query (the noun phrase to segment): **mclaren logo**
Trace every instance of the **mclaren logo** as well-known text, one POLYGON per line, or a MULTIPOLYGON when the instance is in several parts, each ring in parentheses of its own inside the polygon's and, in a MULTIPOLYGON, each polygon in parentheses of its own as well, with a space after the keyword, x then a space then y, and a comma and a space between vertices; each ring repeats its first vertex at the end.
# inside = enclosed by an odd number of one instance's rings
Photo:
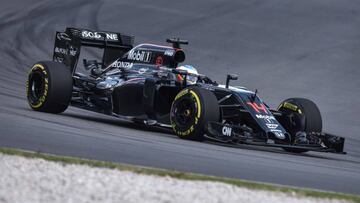
POLYGON ((63 33, 59 32, 59 34, 58 32, 56 36, 58 40, 64 40, 71 41, 70 37, 65 33, 63 33))

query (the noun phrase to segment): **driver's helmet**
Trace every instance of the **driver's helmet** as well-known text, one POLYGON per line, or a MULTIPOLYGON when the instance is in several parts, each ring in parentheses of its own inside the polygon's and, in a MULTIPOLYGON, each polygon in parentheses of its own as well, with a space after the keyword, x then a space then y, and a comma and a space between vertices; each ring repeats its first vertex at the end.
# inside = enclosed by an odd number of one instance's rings
MULTIPOLYGON (((186 80, 188 84, 196 84, 198 77, 197 78, 198 72, 193 66, 189 65, 183 65, 176 68, 178 70, 183 70, 189 72, 187 73, 195 74, 193 75, 187 75, 187 76, 186 80)), ((184 79, 182 75, 178 74, 177 73, 176 77, 179 82, 182 82, 184 79)))

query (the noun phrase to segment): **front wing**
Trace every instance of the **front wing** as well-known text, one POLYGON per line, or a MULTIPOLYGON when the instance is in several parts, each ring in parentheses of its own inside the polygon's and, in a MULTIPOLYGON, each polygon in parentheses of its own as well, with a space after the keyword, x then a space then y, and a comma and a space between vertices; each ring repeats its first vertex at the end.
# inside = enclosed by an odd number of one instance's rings
POLYGON ((312 151, 346 154, 344 151, 344 146, 345 138, 326 133, 311 133, 307 134, 308 139, 310 140, 310 144, 303 144, 299 145, 293 144, 292 145, 289 139, 287 143, 283 141, 279 143, 274 140, 270 139, 265 135, 258 133, 253 132, 250 128, 234 125, 224 124, 217 122, 209 122, 206 126, 206 130, 207 132, 205 136, 209 139, 221 142, 235 144, 243 144, 260 146, 271 147, 278 147, 282 148, 303 150, 312 151))

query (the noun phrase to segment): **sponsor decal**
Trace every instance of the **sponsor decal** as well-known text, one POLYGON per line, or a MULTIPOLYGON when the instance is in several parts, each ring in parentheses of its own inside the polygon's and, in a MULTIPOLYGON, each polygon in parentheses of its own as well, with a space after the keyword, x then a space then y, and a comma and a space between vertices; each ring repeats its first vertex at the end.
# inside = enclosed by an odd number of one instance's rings
POLYGON ((247 104, 251 106, 257 113, 260 113, 262 111, 266 114, 268 114, 268 112, 264 104, 262 102, 259 106, 257 103, 253 102, 247 102, 247 104))
POLYGON ((222 134, 225 136, 231 136, 232 130, 232 128, 227 126, 223 126, 222 130, 222 134))
POLYGON ((118 35, 114 33, 106 33, 106 38, 111 40, 118 41, 118 35))
POLYGON ((77 53, 77 49, 72 46, 70 46, 69 53, 71 56, 75 56, 77 53))
POLYGON ((195 127, 194 129, 194 125, 192 125, 188 130, 184 131, 176 131, 177 134, 181 136, 186 136, 190 134, 190 133, 194 131, 195 127))
POLYGON ((71 41, 71 38, 65 33, 63 33, 59 32, 59 34, 58 32, 56 36, 58 40, 64 40, 71 41))
POLYGON ((132 68, 133 64, 133 63, 130 62, 117 61, 113 62, 110 66, 110 67, 121 68, 132 68))
POLYGON ((270 129, 276 129, 278 126, 278 124, 271 124, 267 123, 266 126, 270 129))
POLYGON ((82 37, 87 38, 100 39, 101 37, 101 35, 96 32, 86 31, 82 31, 82 37))
POLYGON ((297 111, 298 107, 296 105, 286 102, 284 102, 283 107, 289 109, 293 111, 297 111))
POLYGON ((167 56, 173 56, 175 51, 171 49, 167 49, 169 50, 165 50, 164 55, 167 56))
POLYGON ((280 130, 273 130, 275 129, 271 130, 271 132, 273 132, 277 138, 282 139, 286 138, 285 137, 284 133, 280 130))
POLYGON ((68 52, 68 50, 63 48, 55 47, 55 53, 59 53, 64 55, 68 55, 70 54, 71 56, 75 56, 77 52, 76 50, 77 49, 71 46, 70 47, 68 52))
POLYGON ((185 89, 183 90, 176 95, 175 100, 176 100, 185 95, 190 91, 187 89, 185 89))
POLYGON ((68 54, 66 49, 62 48, 55 47, 55 53, 58 53, 66 55, 68 54))
POLYGON ((276 119, 275 118, 275 117, 271 115, 267 115, 258 114, 254 115, 257 117, 256 118, 260 119, 264 119, 266 123, 270 123, 270 124, 274 123, 276 119))
POLYGON ((115 33, 101 33, 88 31, 84 30, 86 31, 82 31, 82 37, 85 38, 96 39, 100 39, 106 37, 107 40, 111 40, 118 41, 119 39, 118 40, 118 35, 115 33))
POLYGON ((283 107, 284 108, 291 110, 300 114, 302 114, 302 113, 301 109, 297 106, 293 104, 286 102, 282 103, 278 108, 279 109, 283 107))
POLYGON ((160 56, 159 55, 156 59, 156 65, 162 65, 163 63, 163 58, 160 56))
POLYGON ((150 62, 151 58, 151 52, 134 50, 131 50, 129 53, 127 58, 130 60, 132 60, 144 62, 150 62))
POLYGON ((201 115, 201 105, 200 100, 197 94, 192 90, 188 91, 190 92, 193 98, 195 98, 196 103, 195 108, 199 109, 197 111, 197 118, 195 118, 195 122, 197 123, 197 119, 199 119, 201 115))

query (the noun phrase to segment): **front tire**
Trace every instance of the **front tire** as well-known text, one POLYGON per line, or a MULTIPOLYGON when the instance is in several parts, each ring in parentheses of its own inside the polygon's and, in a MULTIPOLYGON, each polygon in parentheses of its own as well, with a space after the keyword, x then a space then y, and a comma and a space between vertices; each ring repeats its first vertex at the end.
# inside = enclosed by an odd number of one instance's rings
MULTIPOLYGON (((307 133, 316 132, 322 132, 322 119, 321 114, 316 104, 312 101, 308 99, 302 98, 292 98, 284 100, 279 106, 277 110, 288 114, 293 114, 294 119, 292 123, 286 123, 282 124, 288 133, 289 132, 292 136, 294 141, 295 134, 300 131, 303 131, 307 133)), ((284 150, 290 152, 299 153, 303 153, 309 150, 296 149, 286 148, 285 146, 284 150)))
POLYGON ((207 122, 212 121, 219 121, 219 110, 218 101, 215 95, 210 91, 197 86, 186 88, 178 93, 173 102, 170 113, 170 119, 172 127, 174 131, 177 136, 183 139, 195 140, 200 141, 204 140, 205 126, 207 122))
POLYGON ((72 76, 69 68, 61 63, 50 61, 43 61, 35 64, 33 66, 29 72, 28 77, 26 84, 26 91, 27 95, 28 103, 33 110, 44 112, 53 113, 60 113, 66 110, 70 102, 72 94, 72 76))

